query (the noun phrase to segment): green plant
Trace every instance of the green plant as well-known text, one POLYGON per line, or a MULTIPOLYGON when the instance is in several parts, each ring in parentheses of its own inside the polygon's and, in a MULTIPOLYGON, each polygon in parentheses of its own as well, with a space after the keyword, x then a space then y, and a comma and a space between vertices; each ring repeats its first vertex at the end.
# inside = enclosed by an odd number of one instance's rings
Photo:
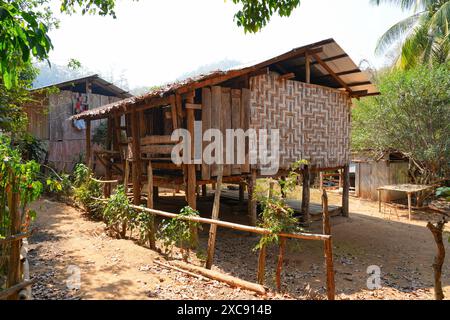
POLYGON ((108 122, 104 121, 99 124, 99 126, 94 130, 93 139, 92 137, 93 142, 94 142, 100 145, 105 148, 107 147, 107 134, 108 128, 107 123, 108 122))
POLYGON ((89 214, 96 218, 101 218, 103 215, 104 204, 100 201, 96 200, 102 197, 103 193, 101 184, 93 179, 93 175, 91 171, 88 167, 83 164, 78 164, 74 172, 74 196, 77 201, 82 205, 89 214))
POLYGON ((450 201, 450 187, 439 187, 441 188, 437 188, 436 192, 436 196, 438 197, 442 197, 446 199, 446 201, 450 201))
POLYGON ((169 219, 165 219, 161 222, 161 226, 158 233, 158 236, 162 241, 165 247, 166 254, 172 254, 174 246, 178 245, 181 249, 183 254, 183 259, 187 261, 189 254, 189 248, 197 245, 197 239, 193 233, 192 230, 200 227, 199 223, 183 220, 182 218, 187 216, 194 217, 199 217, 199 212, 187 206, 181 210, 177 218, 169 219))
POLYGON ((154 215, 150 213, 146 212, 141 212, 137 215, 136 220, 136 224, 139 231, 140 241, 143 243, 149 242, 150 247, 152 246, 152 242, 156 241, 155 240, 154 227, 154 215))
POLYGON ((279 239, 279 234, 284 232, 289 233, 303 230, 299 226, 299 220, 294 215, 294 210, 289 207, 282 195, 292 191, 296 186, 299 174, 299 170, 302 165, 307 165, 309 161, 303 160, 299 160, 294 163, 285 181, 279 183, 282 191, 272 190, 271 195, 267 196, 267 190, 265 190, 261 187, 257 187, 255 191, 255 196, 262 208, 262 212, 260 218, 259 226, 266 229, 271 230, 270 234, 262 236, 258 244, 256 245, 255 250, 260 249, 265 246, 274 243, 278 243, 279 239))
POLYGON ((108 227, 117 234, 124 238, 125 238, 128 226, 132 226, 136 225, 137 218, 138 216, 135 210, 130 207, 129 199, 126 194, 123 186, 119 186, 111 196, 108 200, 104 210, 103 215, 105 221, 108 227))
MULTIPOLYGON (((38 178, 40 168, 39 164, 34 161, 30 161, 24 162, 19 151, 12 146, 10 138, 0 133, 0 239, 15 235, 19 232, 26 232, 31 221, 36 217, 36 213, 28 208, 28 204, 38 199, 42 191, 42 185, 38 178), (20 220, 20 230, 11 225, 13 212, 16 214, 15 218, 20 220)), ((0 280, 9 272, 8 267, 9 251, 11 247, 8 243, 0 245, 0 280)), ((0 282, 0 289, 3 289, 4 283, 0 282)))

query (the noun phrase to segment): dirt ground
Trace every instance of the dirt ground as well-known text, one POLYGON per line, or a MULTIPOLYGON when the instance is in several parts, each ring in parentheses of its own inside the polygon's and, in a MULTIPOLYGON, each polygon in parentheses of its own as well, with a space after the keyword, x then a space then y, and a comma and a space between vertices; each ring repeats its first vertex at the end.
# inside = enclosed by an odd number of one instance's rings
MULTIPOLYGON (((268 250, 266 273, 266 284, 272 292, 264 297, 214 281, 206 281, 157 265, 155 261, 165 261, 167 257, 137 244, 134 238, 123 240, 111 238, 107 234, 103 223, 89 219, 79 210, 64 204, 46 199, 33 204, 38 214, 36 222, 38 230, 30 240, 31 275, 39 280, 33 287, 34 299, 267 299, 323 299, 325 291, 325 278, 323 252, 323 243, 314 241, 290 240, 282 274, 283 294, 274 294, 274 276, 278 251, 275 247, 268 250)), ((414 212, 412 221, 407 221, 407 210, 398 210, 399 217, 394 213, 389 217, 378 213, 378 203, 350 198, 350 218, 332 217, 332 227, 337 299, 433 299, 433 273, 431 265, 435 254, 435 243, 426 225, 428 219, 437 219, 437 215, 425 212, 414 212), (377 265, 381 272, 381 289, 370 290, 367 286, 367 267, 377 265)), ((258 237, 237 231, 219 228, 216 252, 213 269, 251 281, 256 281, 257 253, 252 250, 258 241, 258 237)), ((247 223, 245 204, 229 200, 221 203, 221 219, 238 223, 247 223)), ((183 205, 182 197, 173 198, 168 194, 162 194, 156 208, 174 212, 183 205)), ((200 248, 198 254, 190 256, 193 263, 200 264, 206 250, 208 231, 208 226, 204 226, 200 234, 200 248)), ((447 254, 442 277, 446 298, 450 297, 450 260, 447 254)), ((211 200, 200 200, 198 204, 199 210, 206 218, 211 211, 211 200)), ((340 204, 340 195, 329 194, 330 204, 340 204)), ((319 202, 320 192, 312 189, 312 201, 319 202)), ((321 232, 321 223, 314 223, 309 231, 321 232)), ((446 242, 447 253, 450 245, 446 242)))

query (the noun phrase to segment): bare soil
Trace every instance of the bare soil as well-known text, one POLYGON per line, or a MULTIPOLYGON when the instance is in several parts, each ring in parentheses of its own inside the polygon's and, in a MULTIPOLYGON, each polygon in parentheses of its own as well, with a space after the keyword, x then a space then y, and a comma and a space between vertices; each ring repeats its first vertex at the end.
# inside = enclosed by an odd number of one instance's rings
MULTIPOLYGON (((155 261, 165 261, 168 257, 138 244, 133 234, 129 239, 115 239, 108 236, 103 222, 93 221, 81 211, 65 204, 45 199, 33 204, 38 213, 36 224, 38 230, 30 240, 31 274, 39 280, 33 287, 34 299, 263 299, 324 299, 325 281, 323 246, 322 242, 290 240, 282 274, 283 294, 276 294, 274 276, 278 250, 274 247, 267 251, 266 285, 272 290, 265 298, 250 292, 230 287, 216 281, 206 281, 157 265, 155 261), (80 277, 79 288, 70 286, 77 277, 78 269, 80 277)), ((378 203, 350 198, 350 218, 332 217, 332 227, 337 299, 433 299, 433 276, 432 265, 436 249, 432 235, 426 227, 427 220, 438 220, 438 215, 428 212, 413 212, 413 221, 408 221, 406 210, 398 209, 389 216, 378 213, 378 203), (380 266, 382 289, 370 290, 367 286, 367 268, 373 265, 380 266)), ((213 269, 250 281, 256 281, 257 253, 253 249, 259 238, 242 232, 219 228, 216 253, 213 269)), ((247 223, 245 204, 229 200, 221 203, 221 219, 239 223, 247 223)), ((184 205, 182 196, 173 197, 169 193, 161 195, 156 208, 174 212, 184 205)), ((191 263, 201 264, 206 251, 208 226, 203 226, 200 236, 200 247, 196 255, 191 254, 191 263)), ((450 297, 450 261, 447 253, 442 278, 446 298, 450 297)), ((211 199, 199 199, 198 208, 206 218, 211 212, 211 199)), ((330 204, 340 205, 341 196, 329 193, 330 204)), ((320 194, 317 190, 312 190, 312 201, 319 202, 320 194)), ((309 231, 321 232, 321 223, 314 223, 309 231)), ((180 258, 179 252, 174 252, 174 258, 180 258)), ((445 243, 448 252, 450 245, 445 243)))

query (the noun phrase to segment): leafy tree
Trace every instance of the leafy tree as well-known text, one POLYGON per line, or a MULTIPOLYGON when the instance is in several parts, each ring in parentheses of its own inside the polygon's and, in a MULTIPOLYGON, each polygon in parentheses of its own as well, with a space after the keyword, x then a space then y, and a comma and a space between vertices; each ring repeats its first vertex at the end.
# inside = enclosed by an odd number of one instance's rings
POLYGON ((449 65, 441 65, 430 69, 424 66, 417 67, 410 70, 396 70, 377 76, 377 83, 382 94, 376 97, 369 97, 355 102, 357 107, 352 110, 353 125, 352 134, 352 148, 356 150, 369 149, 385 150, 389 148, 393 148, 409 156, 418 169, 421 179, 425 182, 440 177, 449 176, 450 151, 450 80, 449 65))
MULTIPOLYGON (((18 66, 30 62, 32 57, 41 60, 46 60, 53 46, 48 34, 50 28, 57 25, 57 21, 53 17, 49 4, 51 0, 0 0, 0 38, 1 42, 0 51, 0 73, 5 87, 9 89, 18 84, 18 66)), ((276 13, 281 16, 289 16, 294 9, 300 4, 300 0, 232 0, 236 4, 241 4, 242 8, 236 13, 235 20, 239 26, 243 27, 246 32, 257 32, 268 23, 272 15, 276 13)), ((60 0, 60 9, 61 13, 73 14, 79 12, 83 15, 88 14, 97 14, 103 16, 109 15, 115 18, 116 0, 60 0)))
POLYGON ((382 53, 386 51, 394 45, 401 44, 399 53, 397 57, 396 65, 403 69, 412 68, 423 63, 429 65, 444 63, 449 60, 450 48, 449 30, 450 8, 450 0, 371 0, 372 4, 379 5, 383 3, 395 4, 404 10, 413 10, 413 14, 391 27, 379 40, 376 49, 376 53, 382 53))

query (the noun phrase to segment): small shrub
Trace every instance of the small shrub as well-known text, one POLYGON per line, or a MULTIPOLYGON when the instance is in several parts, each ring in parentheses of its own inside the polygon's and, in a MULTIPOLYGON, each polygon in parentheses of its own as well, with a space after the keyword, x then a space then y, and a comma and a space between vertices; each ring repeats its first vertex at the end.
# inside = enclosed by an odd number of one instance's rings
POLYGON ((136 211, 130 208, 130 204, 127 196, 124 190, 124 186, 119 186, 109 199, 106 205, 104 210, 103 215, 105 222, 110 229, 123 238, 125 237, 128 226, 134 226, 137 221, 137 216, 136 211))
POLYGON ((166 254, 172 254, 174 246, 178 245, 181 249, 183 254, 183 259, 187 261, 189 254, 189 247, 197 246, 197 239, 193 234, 192 230, 199 227, 199 223, 179 219, 182 217, 191 216, 199 217, 199 212, 189 207, 184 207, 180 212, 178 218, 170 219, 165 219, 162 221, 158 236, 162 241, 164 245, 166 254))
POLYGON ((101 184, 91 179, 93 177, 90 169, 86 166, 82 164, 78 164, 75 169, 74 174, 74 196, 77 202, 81 204, 89 214, 96 218, 102 218, 103 214, 104 204, 96 199, 102 197, 103 193, 101 184))

